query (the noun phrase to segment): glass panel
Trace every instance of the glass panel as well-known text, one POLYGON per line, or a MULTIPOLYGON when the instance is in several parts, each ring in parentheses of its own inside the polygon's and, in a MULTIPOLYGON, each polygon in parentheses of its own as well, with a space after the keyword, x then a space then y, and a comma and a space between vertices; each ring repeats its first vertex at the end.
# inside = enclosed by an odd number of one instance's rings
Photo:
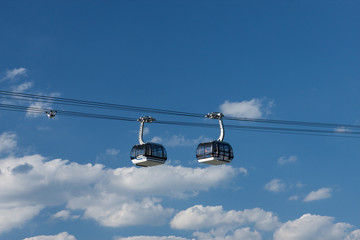
POLYGON ((223 144, 219 144, 219 158, 222 159, 224 158, 225 154, 224 149, 224 145, 223 144))
POLYGON ((147 156, 151 156, 152 154, 152 150, 150 145, 146 144, 144 147, 146 148, 146 152, 145 155, 147 156))
POLYGON ((156 147, 153 147, 152 152, 152 156, 157 157, 162 157, 162 148, 158 146, 154 146, 156 147))
POLYGON ((210 144, 205 146, 205 150, 204 157, 206 157, 207 158, 212 156, 212 147, 210 144))
POLYGON ((224 145, 224 160, 229 160, 230 156, 230 152, 229 145, 225 144, 227 145, 224 145))
POLYGON ((204 147, 204 145, 199 145, 197 149, 197 158, 203 158, 205 152, 204 147))
POLYGON ((135 157, 142 155, 145 155, 145 150, 142 146, 136 149, 136 153, 135 157))

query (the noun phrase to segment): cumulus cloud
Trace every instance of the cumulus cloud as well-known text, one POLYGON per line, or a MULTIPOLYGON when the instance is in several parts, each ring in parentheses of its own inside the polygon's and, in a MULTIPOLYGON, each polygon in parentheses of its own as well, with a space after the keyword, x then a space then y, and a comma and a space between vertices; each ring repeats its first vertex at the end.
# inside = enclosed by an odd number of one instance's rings
POLYGON ((175 229, 197 230, 201 229, 218 228, 222 226, 228 228, 232 228, 234 229, 246 225, 253 224, 257 230, 269 231, 273 230, 279 226, 280 224, 276 215, 271 212, 265 211, 259 208, 250 209, 246 209, 242 211, 234 211, 236 210, 224 211, 222 206, 210 206, 196 205, 191 207, 176 214, 171 221, 171 227, 175 229))
POLYGON ((15 133, 5 132, 0 135, 0 154, 5 152, 6 153, 12 151, 17 145, 16 137, 17 139, 17 137, 15 133))
POLYGON ((69 200, 68 207, 72 209, 81 209, 85 210, 84 217, 87 218, 94 219, 102 225, 110 227, 119 227, 139 225, 152 225, 150 226, 164 225, 174 212, 174 210, 170 208, 165 208, 160 204, 158 204, 156 199, 145 198, 140 202, 128 199, 124 196, 120 196, 114 193, 100 193, 96 196, 91 196, 79 197, 69 200))
POLYGON ((51 216, 52 219, 69 220, 67 219, 76 219, 80 217, 79 215, 71 215, 71 211, 67 210, 62 210, 58 212, 51 216))
POLYGON ((153 137, 150 141, 150 142, 157 143, 162 143, 163 139, 160 137, 157 136, 153 137))
POLYGON ((334 223, 334 218, 326 216, 312 215, 310 214, 306 214, 301 217, 293 221, 289 221, 283 224, 279 229, 275 231, 274 236, 274 240, 306 240, 310 239, 325 240, 337 240, 346 238, 351 239, 350 237, 356 236, 357 232, 354 232, 349 234, 349 230, 352 226, 346 223, 334 223))
POLYGON ((137 168, 133 167, 129 168, 118 168, 113 171, 114 176, 110 179, 111 183, 108 184, 124 191, 130 191, 134 193, 147 195, 150 194, 155 194, 181 198, 189 196, 196 195, 199 190, 205 191, 212 187, 224 184, 230 179, 237 175, 238 171, 230 166, 212 166, 204 168, 190 168, 179 166, 162 165, 152 168, 137 168))
POLYGON ((66 232, 63 232, 56 235, 44 235, 32 237, 23 239, 24 240, 76 240, 76 238, 72 235, 66 232))
POLYGON ((26 75, 27 71, 28 70, 22 67, 19 68, 15 68, 11 70, 7 70, 5 76, 1 79, 4 80, 13 80, 17 78, 18 77, 26 75))
POLYGON ((233 102, 225 101, 221 106, 220 104, 220 109, 223 114, 227 116, 237 117, 250 118, 260 118, 270 113, 270 110, 273 104, 273 102, 269 102, 267 103, 266 104, 264 100, 257 99, 255 98, 248 101, 245 100, 240 102, 233 102))
POLYGON ((4 204, 0 202, 0 234, 1 234, 8 231, 13 228, 19 227, 38 214, 39 214, 40 210, 44 207, 40 205, 32 205, 10 206, 6 206, 10 204, 4 204))
POLYGON ((262 239, 261 235, 257 230, 253 231, 248 227, 244 228, 240 228, 230 232, 225 229, 221 229, 212 230, 209 232, 203 233, 205 232, 195 232, 193 235, 197 237, 198 240, 260 240, 262 239))
POLYGON ((265 183, 264 189, 268 191, 275 192, 280 192, 285 190, 285 186, 287 186, 281 181, 283 180, 278 179, 274 179, 272 180, 266 184, 265 183))
MULTIPOLYGON (((177 214, 174 219, 178 216, 182 217, 179 229, 190 230, 196 230, 191 225, 193 220, 199 229, 210 229, 207 231, 194 231, 192 240, 259 240, 263 239, 261 234, 265 235, 264 231, 269 231, 273 236, 273 240, 307 240, 311 239, 322 240, 360 240, 360 229, 353 230, 354 227, 350 224, 341 222, 336 224, 334 217, 306 214, 297 219, 288 221, 282 224, 278 220, 276 216, 271 212, 267 212, 261 209, 251 209, 246 215, 245 211, 224 211, 221 206, 211 206, 205 207, 200 205, 196 205, 177 214), (261 227, 257 226, 258 221, 263 222, 261 227), (255 229, 251 228, 253 224, 255 229), (269 226, 264 229, 263 226, 269 226), (242 221, 238 222, 239 218, 242 221)), ((189 239, 174 236, 166 237, 143 236, 135 236, 131 237, 123 237, 113 238, 116 240, 138 240, 142 239, 147 240, 159 239, 170 240, 191 240, 189 239)))
POLYGON ((279 165, 283 165, 296 162, 297 161, 297 157, 295 156, 291 156, 287 157, 283 156, 279 158, 277 162, 278 162, 279 165))
POLYGON ((74 216, 73 211, 82 212, 82 217, 97 220, 101 225, 115 227, 137 225, 157 225, 166 224, 173 214, 174 209, 162 205, 162 197, 183 198, 196 195, 200 191, 205 191, 211 188, 221 186, 240 172, 230 166, 199 168, 193 168, 166 166, 159 166, 155 168, 120 168, 116 169, 106 168, 100 164, 80 164, 60 159, 48 160, 40 155, 19 157, 9 156, 0 160, 0 233, 7 231, 24 223, 36 216, 40 210, 50 206, 66 205, 66 209, 53 215, 52 219, 70 219, 74 216))
POLYGON ((114 240, 190 240, 185 238, 180 237, 172 236, 134 236, 130 237, 115 237, 114 240))
POLYGON ((360 240, 360 229, 356 230, 355 230, 348 235, 345 239, 346 240, 360 240))
POLYGON ((303 201, 306 202, 314 201, 324 199, 329 198, 331 197, 331 193, 332 189, 330 188, 320 188, 319 190, 310 192, 304 199, 303 201))

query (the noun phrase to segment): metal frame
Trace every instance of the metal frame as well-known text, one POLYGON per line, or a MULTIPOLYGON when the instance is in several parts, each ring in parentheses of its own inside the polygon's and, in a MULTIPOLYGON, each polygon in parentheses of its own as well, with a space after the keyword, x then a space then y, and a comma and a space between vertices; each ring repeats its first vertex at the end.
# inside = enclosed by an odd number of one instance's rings
POLYGON ((139 144, 142 145, 146 144, 143 140, 143 135, 144 125, 145 121, 147 123, 153 123, 151 122, 156 121, 156 119, 151 117, 152 116, 143 116, 136 120, 140 122, 139 137, 139 144))
POLYGON ((217 119, 219 120, 220 130, 220 135, 218 139, 216 140, 222 142, 224 140, 225 134, 225 130, 224 128, 222 118, 225 116, 222 113, 218 112, 211 112, 213 113, 208 113, 208 114, 204 116, 207 118, 213 119, 217 119))

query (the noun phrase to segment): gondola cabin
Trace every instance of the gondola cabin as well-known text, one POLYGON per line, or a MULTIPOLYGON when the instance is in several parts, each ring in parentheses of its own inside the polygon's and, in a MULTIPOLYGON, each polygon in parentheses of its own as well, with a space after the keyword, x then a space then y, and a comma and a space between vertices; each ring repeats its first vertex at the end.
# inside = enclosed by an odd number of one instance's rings
POLYGON ((196 158, 197 158, 199 163, 204 163, 212 165, 219 165, 229 163, 231 162, 234 156, 233 154, 233 150, 230 144, 227 143, 222 141, 211 141, 213 142, 200 143, 197 148, 196 154, 196 158))
POLYGON ((131 151, 130 156, 132 163, 138 166, 144 167, 148 167, 153 166, 164 164, 167 159, 167 154, 165 149, 162 145, 155 143, 144 143, 146 144, 142 144, 136 145, 134 146, 131 151))

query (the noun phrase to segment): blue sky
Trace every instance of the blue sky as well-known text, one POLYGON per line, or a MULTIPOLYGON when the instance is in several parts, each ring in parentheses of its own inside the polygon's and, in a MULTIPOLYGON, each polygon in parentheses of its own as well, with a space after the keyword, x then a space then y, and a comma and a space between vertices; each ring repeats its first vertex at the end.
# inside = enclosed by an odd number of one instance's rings
MULTIPOLYGON (((197 113, 220 111, 229 116, 355 124, 360 124, 359 99, 360 79, 360 3, 356 1, 108 1, 4 1, 0 1, 0 90, 37 94, 197 113)), ((166 240, 203 239, 298 240, 310 239, 359 240, 360 234, 359 145, 359 139, 226 130, 225 140, 233 146, 235 157, 231 164, 211 167, 196 162, 195 153, 197 143, 218 137, 218 129, 154 124, 146 125, 145 141, 158 141, 166 147, 169 161, 163 166, 144 168, 133 167, 129 157, 130 148, 137 143, 139 123, 60 116, 50 121, 45 115, 34 115, 0 110, 0 239, 57 240, 105 239, 118 240, 157 239, 166 240)), ((84 109, 61 105, 43 105, 12 101, 17 104, 81 111, 137 118, 148 113, 84 109)), ((159 120, 188 121, 183 117, 153 114, 159 120)), ((234 122, 224 120, 225 126, 234 122)))

